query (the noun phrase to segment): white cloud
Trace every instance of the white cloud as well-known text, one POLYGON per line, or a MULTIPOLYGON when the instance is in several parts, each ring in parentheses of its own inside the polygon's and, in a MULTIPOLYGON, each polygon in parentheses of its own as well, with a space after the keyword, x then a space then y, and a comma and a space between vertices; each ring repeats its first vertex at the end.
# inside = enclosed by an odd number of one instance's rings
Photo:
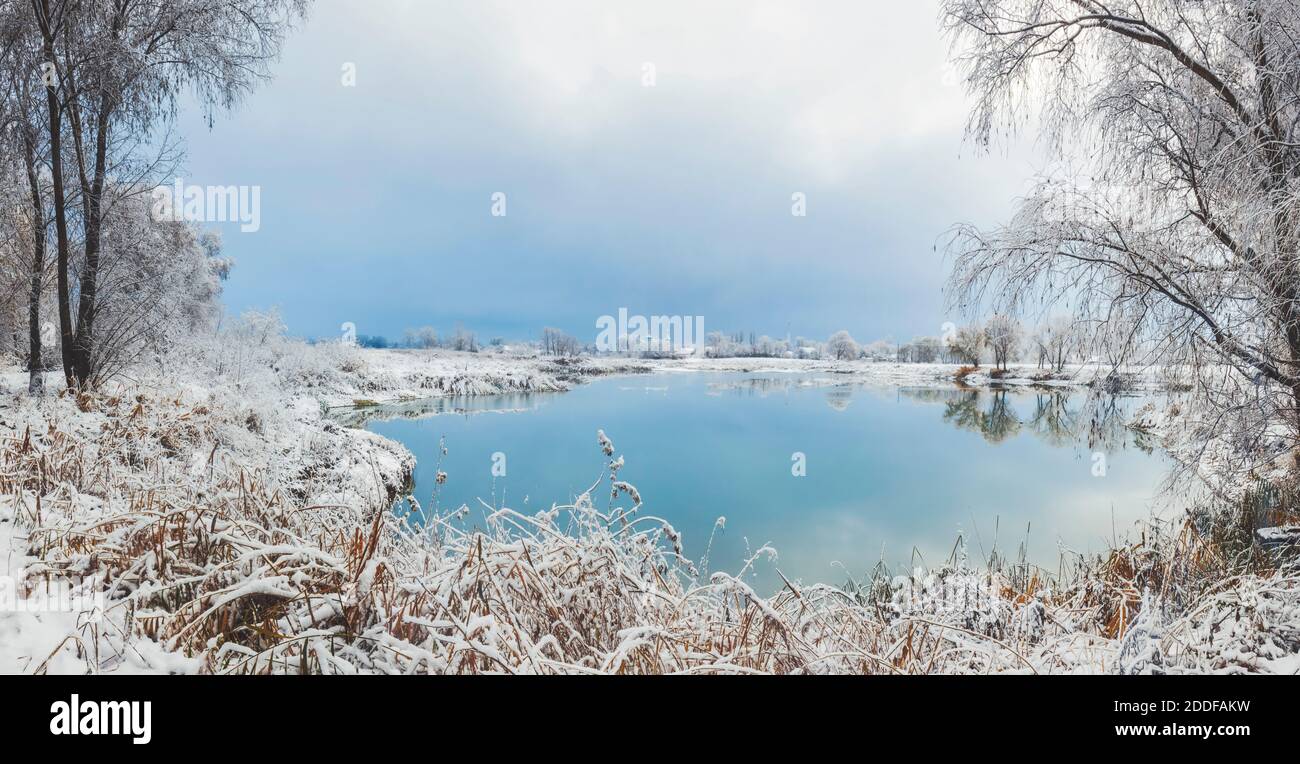
MULTIPOLYGON (((945 42, 938 36, 935 2, 733 0, 638 2, 482 0, 321 0, 304 28, 291 36, 273 82, 211 131, 196 121, 186 126, 194 182, 257 184, 265 188, 265 235, 231 241, 241 262, 228 293, 234 305, 261 303, 278 274, 303 274, 348 299, 353 314, 436 311, 459 317, 471 310, 538 325, 607 312, 610 298, 622 305, 676 301, 679 311, 769 328, 768 321, 812 333, 848 326, 860 334, 910 333, 940 325, 942 262, 932 244, 952 222, 1001 219, 1028 172, 1023 161, 997 157, 960 160, 966 103, 959 89, 944 82, 945 42), (406 302, 370 295, 340 272, 344 267, 402 270, 401 289, 406 302), (488 195, 497 190, 510 192, 510 223, 497 225, 486 216, 488 195), (810 215, 796 223, 789 213, 790 195, 807 191, 810 215), (427 285, 449 280, 461 284, 426 309, 427 285), (340 86, 341 66, 356 63, 356 88, 340 86), (656 65, 656 87, 642 87, 642 64, 656 65), (593 284, 618 285, 620 294, 594 296, 593 284)), ((304 300, 284 313, 334 311, 304 300)))
MULTIPOLYGON (((820 181, 845 182, 874 157, 906 148, 939 134, 956 143, 966 109, 959 89, 943 83, 944 44, 937 33, 936 2, 866 3, 860 1, 800 3, 763 0, 666 1, 653 3, 576 0, 527 3, 505 0, 465 3, 371 0, 360 15, 353 1, 322 4, 301 39, 291 44, 356 50, 361 73, 358 97, 372 103, 382 91, 376 122, 386 113, 415 113, 454 94, 464 101, 449 118, 495 114, 534 137, 567 145, 612 130, 656 130, 659 121, 688 107, 694 121, 718 120, 738 135, 764 133, 768 156, 796 172, 812 172, 820 181), (643 63, 653 63, 658 83, 651 93, 641 85, 643 63), (702 92, 715 112, 698 113, 702 92)), ((483 127, 463 125, 471 133, 483 127)))

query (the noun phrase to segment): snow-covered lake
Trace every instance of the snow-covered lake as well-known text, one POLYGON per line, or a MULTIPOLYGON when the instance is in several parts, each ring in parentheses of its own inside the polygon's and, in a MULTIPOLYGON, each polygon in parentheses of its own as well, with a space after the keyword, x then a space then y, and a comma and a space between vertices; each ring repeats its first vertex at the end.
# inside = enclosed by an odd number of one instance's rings
MULTIPOLYGON (((686 555, 700 561, 718 517, 727 517, 708 554, 708 569, 736 572, 750 551, 768 543, 779 551, 775 565, 789 578, 840 584, 883 561, 892 569, 941 564, 964 535, 972 557, 985 557, 995 548, 1014 560, 1023 542, 1030 561, 1056 571, 1064 553, 1102 550, 1159 507, 1158 488, 1169 467, 1166 457, 1143 446, 1120 424, 1143 399, 1113 400, 1120 416, 1106 417, 1080 393, 872 387, 840 383, 830 375, 681 373, 601 379, 565 393, 437 401, 377 411, 366 427, 405 444, 418 458, 416 497, 430 506, 438 468, 448 473, 436 504, 444 512, 467 502, 473 509, 466 523, 483 520, 480 502, 534 512, 567 502, 597 481, 605 466, 595 432, 603 428, 627 463, 619 476, 637 487, 645 503, 640 513, 662 517, 683 533, 686 555)), ((771 562, 759 563, 757 584, 767 589, 780 583, 771 562)), ((608 501, 608 482, 592 495, 600 508, 608 501)))

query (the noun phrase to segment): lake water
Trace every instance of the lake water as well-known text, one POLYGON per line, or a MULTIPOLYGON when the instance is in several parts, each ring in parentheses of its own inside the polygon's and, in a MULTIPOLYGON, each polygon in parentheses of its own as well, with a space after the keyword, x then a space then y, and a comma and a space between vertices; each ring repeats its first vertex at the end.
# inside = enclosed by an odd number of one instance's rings
MULTIPOLYGON (((1084 393, 874 387, 800 375, 680 373, 600 379, 566 393, 434 400, 365 412, 367 428, 405 444, 417 456, 416 498, 429 508, 438 465, 448 476, 436 499, 441 512, 469 503, 468 523, 481 522, 485 513, 478 500, 531 513, 569 502, 601 477, 605 462, 596 440, 602 428, 627 462, 619 476, 637 487, 645 503, 640 513, 663 517, 683 533, 686 556, 700 560, 719 516, 727 518, 709 550, 709 569, 736 572, 750 551, 768 543, 778 551, 778 560, 759 565, 759 591, 778 585, 775 567, 794 581, 841 583, 883 562, 893 570, 943 563, 963 536, 973 557, 985 558, 994 548, 1015 559, 1023 543, 1027 560, 1056 571, 1064 555, 1100 551, 1158 508, 1159 487, 1169 467, 1167 458, 1138 441, 1121 426, 1140 398, 1088 402, 1084 393), (494 454, 504 455, 505 477, 493 477, 494 454)), ((605 507, 608 482, 592 496, 605 507)))

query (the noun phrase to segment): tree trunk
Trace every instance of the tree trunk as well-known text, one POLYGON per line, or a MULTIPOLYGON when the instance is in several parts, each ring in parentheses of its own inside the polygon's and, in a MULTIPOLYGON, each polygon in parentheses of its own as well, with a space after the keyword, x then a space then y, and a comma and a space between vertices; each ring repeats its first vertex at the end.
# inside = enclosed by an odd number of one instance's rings
MULTIPOLYGON (((1300 440, 1300 381, 1291 385, 1289 392, 1290 396, 1290 409, 1288 418, 1295 431, 1293 436, 1294 440, 1300 440)), ((1300 369, 1300 329, 1293 324, 1285 331, 1290 357, 1292 370, 1300 369)), ((1293 460, 1298 470, 1300 470, 1300 447, 1293 454, 1293 460)))
MULTIPOLYGON (((57 91, 57 83, 51 82, 46 87, 50 157, 57 244, 57 286, 62 358, 65 380, 69 388, 75 387, 72 352, 73 336, 69 288, 69 248, 66 203, 64 188, 61 136, 62 111, 57 91)), ((55 63, 53 29, 51 20, 49 0, 38 0, 38 20, 43 38, 43 53, 46 63, 55 63)))
POLYGON ((74 372, 79 383, 84 386, 91 381, 93 374, 94 330, 97 290, 97 277, 101 247, 102 217, 102 197, 106 174, 107 137, 110 105, 108 94, 103 94, 100 99, 99 112, 96 119, 96 137, 94 174, 90 188, 83 188, 83 193, 86 197, 85 246, 85 262, 81 273, 77 322, 77 332, 73 350, 74 372))
POLYGON ((44 386, 40 308, 40 302, 43 285, 44 259, 46 244, 46 223, 36 167, 35 145, 30 128, 24 127, 24 159, 31 199, 33 246, 30 273, 30 286, 28 310, 29 332, 29 392, 33 394, 41 393, 44 386))
MULTIPOLYGON (((85 260, 80 278, 77 329, 72 356, 75 376, 82 387, 92 383, 95 372, 95 344, 94 325, 97 308, 97 279, 101 252, 103 195, 107 169, 107 146, 112 114, 115 106, 113 93, 101 83, 95 122, 95 147, 93 175, 88 186, 82 153, 78 142, 78 158, 85 214, 85 260)), ((118 6, 112 22, 112 36, 115 42, 120 38, 125 24, 125 16, 127 5, 118 6)), ((80 121, 73 121, 80 142, 80 121)))

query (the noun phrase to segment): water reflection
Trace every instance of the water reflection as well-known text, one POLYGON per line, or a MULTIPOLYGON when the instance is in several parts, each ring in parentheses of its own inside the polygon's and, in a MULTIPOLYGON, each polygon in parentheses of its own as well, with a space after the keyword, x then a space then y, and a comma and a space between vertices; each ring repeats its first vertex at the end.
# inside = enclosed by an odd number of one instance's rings
MULTIPOLYGON (((977 554, 996 547, 999 528, 1034 529, 1022 537, 1028 561, 1054 567, 1065 549, 1085 552, 1105 544, 1147 515, 1167 462, 1134 449, 1106 450, 1108 472, 1100 480, 1082 451, 1090 439, 1134 442, 1123 421, 1145 398, 1091 399, 1086 391, 1011 387, 995 390, 926 385, 905 389, 832 376, 700 374, 597 380, 565 393, 422 401, 352 413, 379 433, 404 443, 417 458, 414 488, 426 511, 470 507, 465 523, 481 523, 485 507, 507 506, 526 513, 569 502, 599 479, 605 462, 593 434, 604 429, 627 459, 621 474, 646 498, 645 513, 666 519, 683 537, 687 556, 699 561, 707 552, 710 570, 740 571, 758 546, 769 542, 780 551, 780 571, 791 580, 842 581, 845 568, 858 573, 883 560, 891 565, 946 559, 957 537, 968 538, 977 554), (807 455, 806 474, 792 472, 792 451, 807 455), (467 416, 478 411, 528 411, 524 416, 467 416), (496 457, 509 453, 509 475, 493 471, 496 457), (718 516, 727 517, 726 529, 716 530, 718 516)), ((774 591, 784 583, 771 566, 750 566, 758 590, 774 591)))
POLYGON ((999 443, 1017 434, 1021 427, 1020 421, 1008 404, 1006 391, 998 391, 987 396, 987 404, 981 401, 981 394, 976 391, 970 391, 945 404, 944 419, 955 427, 978 432, 990 443, 999 443))
POLYGON ((940 403, 944 406, 943 420, 958 429, 977 432, 989 443, 998 444, 1025 432, 1054 447, 1065 447, 1084 444, 1093 449, 1114 450, 1132 445, 1149 454, 1154 446, 1148 439, 1127 427, 1134 398, 1113 394, 1072 393, 1062 390, 1039 390, 1029 393, 1000 389, 981 389, 955 388, 901 388, 900 394, 919 402, 940 403), (1032 410, 1022 417, 1013 401, 1032 396, 1032 410))
POLYGON ((839 385, 827 391, 825 397, 828 406, 834 410, 839 411, 845 411, 852 402, 853 390, 853 385, 839 385))
POLYGON ((362 407, 333 409, 328 413, 331 419, 347 427, 363 427, 371 422, 407 419, 416 420, 432 416, 446 414, 513 413, 529 411, 563 394, 552 392, 505 393, 488 396, 457 396, 430 398, 362 407))
POLYGON ((1040 393, 1036 396, 1034 412, 1028 424, 1029 429, 1042 440, 1057 448, 1075 444, 1078 440, 1081 415, 1079 410, 1070 408, 1068 404, 1069 396, 1061 391, 1060 392, 1040 393))
POLYGON ((1090 447, 1100 446, 1131 445, 1147 453, 1151 453, 1155 445, 1149 435, 1130 429, 1128 423, 1132 417, 1134 397, 1115 394, 1098 394, 1087 396, 1085 412, 1088 420, 1087 439, 1090 447))
POLYGON ((798 389, 825 387, 830 386, 848 388, 853 386, 842 381, 828 378, 792 376, 787 375, 780 377, 757 376, 721 381, 711 381, 706 384, 707 394, 717 397, 727 393, 739 396, 743 395, 764 397, 774 393, 785 394, 798 389))
MULTIPOLYGON (((1117 449, 1132 445, 1150 454, 1154 446, 1149 437, 1127 428, 1134 398, 1118 394, 1105 394, 1055 389, 972 388, 961 386, 938 387, 897 387, 898 395, 917 402, 943 405, 942 420, 956 429, 979 433, 988 443, 999 444, 1026 432, 1050 446, 1060 448, 1086 444, 1089 449, 1117 449), (1032 407, 1023 406, 1032 398, 1032 407), (1027 409, 1023 415, 1016 406, 1027 409)), ((564 393, 513 393, 490 396, 463 396, 423 399, 376 406, 331 410, 330 417, 345 426, 362 427, 373 421, 416 420, 436 415, 523 412, 533 410, 564 393)), ((758 377, 707 382, 706 395, 713 396, 729 395, 764 398, 773 394, 788 394, 792 391, 823 388, 825 404, 835 412, 847 412, 860 384, 822 377, 758 377)), ((618 387, 623 390, 667 395, 668 387, 618 387)))

